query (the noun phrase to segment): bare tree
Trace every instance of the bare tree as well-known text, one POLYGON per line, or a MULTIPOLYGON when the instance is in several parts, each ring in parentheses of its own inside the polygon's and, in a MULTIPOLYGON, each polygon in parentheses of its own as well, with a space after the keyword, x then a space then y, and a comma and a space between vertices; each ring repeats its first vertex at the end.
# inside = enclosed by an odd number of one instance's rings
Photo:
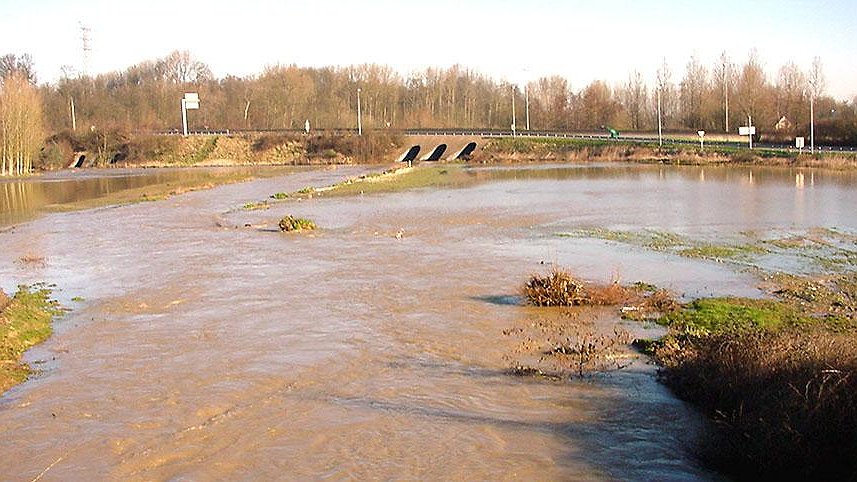
POLYGON ((685 75, 680 85, 680 97, 683 126, 687 128, 698 129, 703 128, 703 117, 704 97, 708 89, 708 76, 707 71, 703 65, 693 56, 687 65, 685 75))
POLYGON ((777 116, 784 121, 778 124, 778 128, 787 130, 791 134, 803 124, 806 118, 804 113, 805 109, 807 78, 793 62, 789 62, 781 67, 778 73, 776 90, 777 116))
POLYGON ((34 85, 36 84, 36 78, 34 66, 31 56, 27 53, 20 56, 10 53, 0 57, 0 85, 6 79, 16 73, 20 73, 28 82, 34 85))
POLYGON ((819 56, 814 57, 807 79, 810 91, 810 95, 815 98, 819 98, 824 94, 826 87, 826 80, 824 75, 822 62, 819 56))
POLYGON ((716 109, 724 123, 724 132, 729 133, 730 129, 730 102, 734 102, 734 94, 736 74, 736 69, 726 52, 723 52, 713 72, 713 80, 715 87, 712 91, 717 93, 712 97, 717 97, 722 98, 722 103, 718 102, 722 109, 716 109))
MULTIPOLYGON (((673 120, 678 112, 678 100, 675 86, 671 79, 672 75, 665 58, 656 75, 656 92, 660 97, 660 116, 664 127, 672 127, 674 124, 673 120)), ((652 101, 658 101, 657 96, 652 101)))
POLYGON ((760 125, 771 128, 776 121, 771 113, 771 99, 769 86, 764 70, 755 50, 750 53, 747 61, 742 68, 737 84, 737 104, 744 117, 752 117, 754 125, 760 125))
POLYGON ((185 51, 175 51, 171 53, 166 57, 157 62, 157 69, 162 76, 163 80, 177 84, 192 83, 197 83, 213 79, 212 72, 208 66, 202 62, 193 58, 189 52, 185 51))
POLYGON ((0 175, 23 175, 29 173, 32 168, 32 163, 37 154, 44 137, 41 100, 37 89, 32 85, 24 72, 18 71, 6 77, 0 89, 0 175))
POLYGON ((642 74, 636 69, 630 76, 622 92, 622 102, 627 113, 630 126, 633 130, 640 130, 644 128, 646 106, 648 102, 648 90, 644 82, 642 74))

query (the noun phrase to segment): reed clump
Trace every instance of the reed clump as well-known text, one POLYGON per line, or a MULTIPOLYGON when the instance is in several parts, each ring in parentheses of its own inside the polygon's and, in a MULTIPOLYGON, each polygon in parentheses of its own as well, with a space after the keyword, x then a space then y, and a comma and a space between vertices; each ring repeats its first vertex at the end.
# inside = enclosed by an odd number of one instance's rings
POLYGON ((309 231, 317 229, 316 223, 311 220, 288 215, 280 220, 278 224, 281 231, 286 232, 292 232, 309 231))
POLYGON ((536 306, 574 306, 588 304, 590 299, 583 282, 575 278, 566 271, 555 267, 546 275, 534 274, 524 284, 522 291, 527 303, 536 306))

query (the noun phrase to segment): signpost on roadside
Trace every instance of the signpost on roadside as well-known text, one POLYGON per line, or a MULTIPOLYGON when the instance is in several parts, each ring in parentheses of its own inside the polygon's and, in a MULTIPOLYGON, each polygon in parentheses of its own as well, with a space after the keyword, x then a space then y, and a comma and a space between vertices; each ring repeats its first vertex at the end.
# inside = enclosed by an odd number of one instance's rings
POLYGON ((187 118, 187 110, 192 110, 199 109, 200 100, 199 99, 198 93, 185 93, 183 98, 181 99, 182 117, 183 134, 185 137, 188 135, 187 118))
POLYGON ((796 137, 795 146, 799 149, 799 153, 802 153, 802 150, 805 145, 805 138, 803 137, 796 137))
POLYGON ((750 116, 748 116, 748 126, 743 126, 739 127, 739 135, 744 136, 748 136, 749 142, 749 148, 752 149, 752 139, 756 132, 755 126, 752 125, 752 120, 750 116))
POLYGON ((700 143, 700 147, 701 151, 704 151, 704 140, 705 132, 704 130, 700 130, 697 132, 699 137, 700 143))

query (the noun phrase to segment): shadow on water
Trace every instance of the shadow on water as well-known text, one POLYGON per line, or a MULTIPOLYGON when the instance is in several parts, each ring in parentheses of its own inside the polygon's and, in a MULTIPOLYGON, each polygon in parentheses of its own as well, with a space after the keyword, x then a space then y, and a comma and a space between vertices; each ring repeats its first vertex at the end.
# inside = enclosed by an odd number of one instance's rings
POLYGON ((522 296, 516 295, 487 295, 483 296, 476 296, 469 298, 475 301, 478 301, 500 306, 520 306, 524 304, 522 296))
MULTIPOLYGON (((656 386, 653 395, 647 386, 657 383, 649 373, 625 373, 611 375, 598 375, 596 379, 573 380, 564 382, 545 379, 530 378, 531 383, 561 385, 573 392, 587 392, 587 398, 598 399, 599 410, 591 419, 562 422, 534 417, 530 414, 493 414, 449 407, 435 406, 413 400, 392 400, 373 397, 328 397, 324 401, 351 409, 406 416, 441 424, 455 423, 474 428, 483 427, 522 433, 539 433, 562 438, 570 449, 566 455, 570 464, 577 466, 586 465, 603 477, 619 480, 663 480, 667 473, 669 480, 726 480, 700 467, 698 443, 711 429, 679 401, 664 408, 662 388, 656 386), (629 394, 621 385, 632 384, 636 377, 642 386, 629 394), (684 431, 664 430, 665 424, 685 423, 684 431)), ((496 378, 496 382, 511 381, 511 376, 492 370, 457 370, 469 376, 496 378)), ((566 408, 570 412, 579 408, 578 394, 566 408)), ((538 447, 533 447, 531 456, 539 456, 538 447)))

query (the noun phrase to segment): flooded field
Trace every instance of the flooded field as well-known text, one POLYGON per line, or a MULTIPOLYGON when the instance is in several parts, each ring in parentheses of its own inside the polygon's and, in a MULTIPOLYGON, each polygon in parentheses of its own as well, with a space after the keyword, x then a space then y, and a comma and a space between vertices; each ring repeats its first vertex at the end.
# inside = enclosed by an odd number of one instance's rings
POLYGON ((33 219, 38 213, 62 210, 68 206, 91 207, 102 204, 97 201, 112 195, 115 203, 117 194, 126 194, 117 201, 128 202, 143 200, 147 197, 161 197, 175 188, 203 187, 207 184, 216 184, 253 177, 264 177, 296 171, 296 168, 271 167, 227 167, 223 168, 174 168, 152 169, 95 169, 52 172, 40 176, 21 179, 0 179, 0 227, 33 219), (147 189, 161 187, 165 189, 147 189))
MULTIPOLYGON (((353 478, 536 480, 682 480, 719 479, 696 463, 693 441, 707 430, 701 416, 657 383, 653 367, 640 360, 624 370, 578 379, 556 381, 507 375, 521 340, 503 334, 561 313, 517 305, 516 296, 525 277, 555 262, 592 281, 647 281, 689 298, 708 295, 761 296, 758 274, 737 264, 687 256, 605 236, 585 235, 594 231, 663 233, 711 243, 822 228, 853 234, 857 226, 857 177, 851 173, 806 170, 613 166, 477 167, 466 171, 468 182, 396 193, 286 200, 255 211, 241 208, 277 193, 329 185, 368 171, 359 167, 311 170, 134 205, 50 215, 0 231, 0 286, 9 293, 17 283, 45 281, 57 284, 57 298, 72 311, 56 323, 56 335, 27 355, 43 373, 0 397, 0 473, 3 480, 165 480, 353 478), (296 235, 277 232, 276 222, 287 213, 314 219, 320 230, 296 235)), ((640 337, 657 336, 658 328, 621 320, 609 309, 575 313, 574 322, 604 331, 618 325, 640 337)))

